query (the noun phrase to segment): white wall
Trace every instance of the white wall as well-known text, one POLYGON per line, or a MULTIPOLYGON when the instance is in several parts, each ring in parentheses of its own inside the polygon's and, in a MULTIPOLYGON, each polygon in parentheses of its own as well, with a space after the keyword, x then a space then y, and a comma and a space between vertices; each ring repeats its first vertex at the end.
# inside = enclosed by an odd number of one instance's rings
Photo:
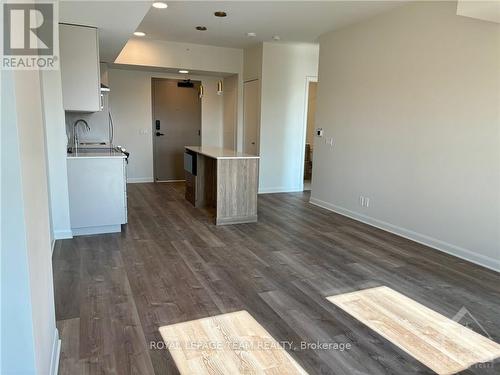
POLYGON ((55 321, 49 214, 49 193, 48 193, 42 94, 40 75, 38 71, 22 71, 11 73, 2 73, 7 82, 2 81, 2 249, 2 284, 2 357, 1 374, 22 373, 52 374, 57 365, 59 342, 55 321))
POLYGON ((69 212, 69 205, 66 158, 67 138, 65 124, 64 112, 62 100, 61 72, 59 70, 41 72, 43 103, 46 142, 49 183, 52 240, 54 240, 72 237, 71 226, 69 212))
POLYGON ((316 121, 317 125, 324 128, 326 138, 333 137, 335 146, 331 147, 322 142, 315 142, 313 174, 312 202, 484 265, 500 271, 500 25, 456 16, 456 2, 423 2, 407 5, 359 24, 320 37, 320 61, 316 121), (359 206, 359 195, 371 198, 369 209, 359 206))
POLYGON ((274 192, 297 191, 302 190, 302 182, 305 130, 306 84, 307 77, 317 76, 318 68, 318 45, 310 44, 263 43, 262 81, 261 86, 260 166, 259 193, 274 192))
MULTIPOLYGON (((185 79, 185 75, 169 74, 139 70, 110 69, 108 72, 111 91, 109 95, 110 105, 113 117, 115 130, 114 143, 126 147, 131 154, 129 161, 128 172, 129 182, 144 182, 153 181, 153 156, 151 82, 152 77, 163 78, 185 79)), ((202 100, 202 144, 221 147, 223 142, 223 96, 216 95, 218 77, 206 77, 190 76, 191 79, 201 81, 205 89, 205 94, 202 100)))
POLYGON ((9 71, 0 71, 1 79, 1 148, 1 227, 1 293, 1 350, 0 373, 4 374, 11 370, 20 373, 33 373, 35 369, 35 354, 31 310, 30 285, 25 233, 22 187, 20 172, 19 141, 17 129, 17 120, 13 73, 9 71))

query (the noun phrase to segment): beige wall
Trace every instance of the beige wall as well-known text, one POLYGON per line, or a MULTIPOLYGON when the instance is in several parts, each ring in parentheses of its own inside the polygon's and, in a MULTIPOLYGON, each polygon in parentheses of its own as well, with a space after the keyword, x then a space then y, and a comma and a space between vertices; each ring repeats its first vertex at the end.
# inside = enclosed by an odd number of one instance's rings
POLYGON ((500 269, 500 25, 456 15, 456 2, 423 2, 408 5, 358 24, 324 35, 320 39, 320 60, 316 123, 325 130, 325 139, 333 137, 333 148, 321 141, 315 143, 312 201, 318 204, 487 266, 500 269), (370 198, 370 207, 361 207, 359 203, 360 194, 370 198))
POLYGON ((238 117, 238 75, 232 75, 223 79, 223 138, 222 143, 224 148, 232 149, 236 149, 236 137, 238 117))
POLYGON ((263 42, 256 45, 245 49, 244 52, 243 80, 246 81, 257 79, 261 79, 262 75, 263 51, 263 42))
POLYGON ((127 43, 114 63, 166 68, 180 68, 194 70, 231 73, 236 74, 241 74, 243 66, 243 49, 219 47, 195 44, 132 38, 127 43))
POLYGON ((261 87, 260 164, 259 189, 261 193, 270 192, 301 191, 303 182, 305 128, 306 116, 305 111, 307 98, 306 93, 307 77, 316 77, 318 73, 318 45, 309 44, 263 43, 262 79, 261 87))
POLYGON ((308 99, 307 125, 306 136, 306 143, 308 143, 312 146, 314 144, 315 128, 316 103, 317 94, 317 90, 318 82, 309 82, 308 99))
MULTIPOLYGON (((108 72, 111 91, 109 95, 110 106, 114 123, 114 143, 126 147, 131 154, 127 171, 129 182, 140 182, 153 181, 153 155, 152 122, 151 81, 152 77, 163 78, 185 79, 184 75, 152 72, 140 70, 132 70, 110 69, 108 72)), ((216 95, 218 77, 206 77, 190 76, 191 79, 201 81, 205 89, 205 94, 202 100, 202 144, 221 147, 223 143, 223 96, 216 95)))
POLYGON ((208 73, 211 75, 218 75, 237 74, 238 85, 237 108, 237 123, 236 127, 237 137, 237 146, 241 149, 243 120, 243 103, 242 99, 243 81, 243 49, 220 47, 214 46, 145 39, 131 38, 128 42, 114 63, 129 65, 135 65, 147 67, 174 69, 186 69, 194 71, 198 71, 199 76, 208 73))

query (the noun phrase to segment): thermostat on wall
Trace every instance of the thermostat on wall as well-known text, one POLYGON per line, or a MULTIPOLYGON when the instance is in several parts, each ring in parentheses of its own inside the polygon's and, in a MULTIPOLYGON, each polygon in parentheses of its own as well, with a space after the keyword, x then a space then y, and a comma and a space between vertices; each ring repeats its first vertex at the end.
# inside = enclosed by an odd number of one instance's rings
POLYGON ((323 129, 321 128, 316 128, 316 136, 319 137, 323 137, 323 129))

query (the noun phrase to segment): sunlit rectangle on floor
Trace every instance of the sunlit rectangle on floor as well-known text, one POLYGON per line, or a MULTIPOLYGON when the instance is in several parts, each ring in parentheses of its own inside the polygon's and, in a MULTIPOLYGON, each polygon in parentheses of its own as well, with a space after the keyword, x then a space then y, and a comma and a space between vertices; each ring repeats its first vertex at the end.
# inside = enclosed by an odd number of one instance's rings
POLYGON ((282 347, 247 311, 238 311, 231 313, 160 327, 159 330, 181 374, 260 374, 307 374, 282 347))
POLYGON ((473 364, 491 361, 500 356, 500 345, 452 320, 387 287, 382 286, 350 293, 327 297, 327 299, 351 315, 437 373, 442 374, 453 374, 468 368, 473 364))

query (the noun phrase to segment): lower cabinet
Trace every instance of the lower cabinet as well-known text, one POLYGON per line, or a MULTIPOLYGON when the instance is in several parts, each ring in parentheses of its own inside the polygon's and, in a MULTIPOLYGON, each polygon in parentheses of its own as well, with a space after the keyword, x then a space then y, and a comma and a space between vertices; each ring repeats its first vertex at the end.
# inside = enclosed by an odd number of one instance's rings
POLYGON ((68 157, 68 181, 70 216, 73 235, 82 235, 121 232, 121 225, 127 222, 126 174, 125 158, 117 157, 68 157))
POLYGON ((185 199, 194 205, 196 205, 196 176, 195 176, 190 173, 186 171, 185 172, 185 199))

